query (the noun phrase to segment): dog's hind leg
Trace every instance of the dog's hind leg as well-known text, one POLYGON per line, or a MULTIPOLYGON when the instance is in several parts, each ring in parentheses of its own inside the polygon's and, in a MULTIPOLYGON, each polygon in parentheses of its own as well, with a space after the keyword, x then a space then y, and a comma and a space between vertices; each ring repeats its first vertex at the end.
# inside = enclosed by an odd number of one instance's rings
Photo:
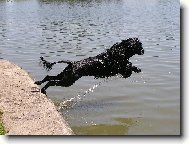
POLYGON ((49 86, 53 86, 57 85, 57 81, 50 81, 41 89, 41 93, 46 94, 46 90, 49 86))
POLYGON ((67 85, 63 83, 62 79, 61 81, 57 80, 59 81, 49 81, 41 90, 42 93, 46 94, 46 89, 51 86, 63 86, 67 87, 67 85))
POLYGON ((51 76, 47 75, 44 79, 40 81, 36 81, 35 84, 40 85, 45 82, 47 81, 51 81, 60 80, 58 76, 51 76))

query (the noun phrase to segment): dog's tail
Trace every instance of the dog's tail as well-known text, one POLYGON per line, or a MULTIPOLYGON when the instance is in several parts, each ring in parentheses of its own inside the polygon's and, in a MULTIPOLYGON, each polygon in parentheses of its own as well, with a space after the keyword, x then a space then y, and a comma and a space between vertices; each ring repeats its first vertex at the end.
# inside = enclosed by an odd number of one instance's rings
POLYGON ((55 62, 51 62, 53 63, 47 61, 42 57, 40 57, 40 64, 42 64, 42 65, 47 71, 51 70, 54 65, 58 63, 65 63, 69 64, 73 62, 66 60, 64 60, 55 62))

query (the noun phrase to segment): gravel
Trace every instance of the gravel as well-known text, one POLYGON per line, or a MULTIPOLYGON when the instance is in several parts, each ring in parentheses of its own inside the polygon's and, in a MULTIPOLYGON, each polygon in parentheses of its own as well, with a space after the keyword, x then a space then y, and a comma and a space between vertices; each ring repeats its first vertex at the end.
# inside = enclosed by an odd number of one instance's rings
POLYGON ((34 82, 27 72, 21 68, 14 64, 6 60, 0 60, 0 109, 3 113, 3 122, 8 135, 70 135, 74 134, 66 121, 64 120, 62 115, 57 111, 55 106, 53 102, 45 95, 41 93, 38 86, 34 84, 34 82))

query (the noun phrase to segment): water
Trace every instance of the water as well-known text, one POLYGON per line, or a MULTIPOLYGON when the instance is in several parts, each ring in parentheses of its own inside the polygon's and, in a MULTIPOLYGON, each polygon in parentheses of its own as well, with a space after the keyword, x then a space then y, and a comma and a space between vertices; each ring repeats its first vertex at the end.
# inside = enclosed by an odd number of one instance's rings
POLYGON ((142 42, 145 50, 145 54, 141 56, 136 55, 131 58, 132 63, 142 69, 142 73, 134 74, 128 79, 124 79, 117 76, 110 79, 95 79, 92 77, 83 77, 70 87, 50 87, 47 91, 48 96, 55 101, 64 102, 70 101, 71 106, 66 109, 60 110, 68 121, 76 134, 100 134, 143 135, 176 135, 180 134, 180 6, 179 1, 173 0, 169 0, 165 1, 161 0, 64 0, 0 0, 0 58, 7 59, 14 62, 30 73, 35 80, 40 80, 47 75, 56 75, 66 67, 66 63, 57 65, 49 72, 45 71, 39 64, 39 57, 42 56, 51 61, 66 59, 74 61, 96 55, 111 47, 115 43, 130 37, 138 37, 142 42))

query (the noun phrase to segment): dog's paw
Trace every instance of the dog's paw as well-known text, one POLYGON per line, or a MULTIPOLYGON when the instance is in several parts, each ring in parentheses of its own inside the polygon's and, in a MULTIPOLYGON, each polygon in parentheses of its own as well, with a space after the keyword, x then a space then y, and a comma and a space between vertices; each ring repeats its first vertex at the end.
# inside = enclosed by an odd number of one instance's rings
POLYGON ((134 66, 132 68, 132 72, 133 70, 136 74, 137 73, 141 72, 141 69, 134 66))
POLYGON ((40 85, 43 83, 40 81, 35 81, 34 85, 35 84, 40 85))
POLYGON ((41 94, 42 93, 46 95, 46 93, 45 89, 42 88, 41 90, 41 94))

